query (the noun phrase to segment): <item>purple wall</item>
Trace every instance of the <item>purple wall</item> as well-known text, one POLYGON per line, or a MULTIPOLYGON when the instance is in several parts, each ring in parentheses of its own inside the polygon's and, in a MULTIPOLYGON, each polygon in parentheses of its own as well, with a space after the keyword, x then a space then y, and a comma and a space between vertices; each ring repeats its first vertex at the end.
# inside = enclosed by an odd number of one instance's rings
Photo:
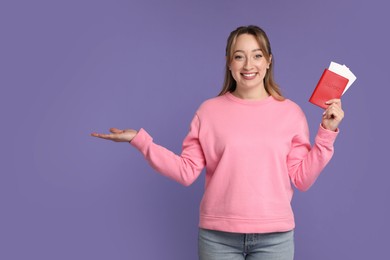
POLYGON ((0 3, 0 88, 1 141, 0 150, 0 259, 12 260, 33 259, 45 260, 92 259, 197 259, 198 205, 202 194, 204 175, 188 189, 155 173, 132 146, 95 139, 88 135, 93 131, 106 132, 109 127, 147 129, 159 143, 178 153, 194 112, 202 101, 217 94, 222 84, 225 42, 229 32, 240 25, 257 24, 267 31, 272 42, 276 68, 276 78, 286 96, 298 103, 306 113, 313 136, 320 121, 321 110, 306 102, 321 73, 331 60, 347 64, 359 78, 343 99, 346 114, 336 146, 335 156, 312 189, 305 193, 296 192, 293 203, 296 215, 296 259, 383 259, 388 257, 390 174, 387 162, 389 156, 388 119, 390 40, 387 26, 390 22, 387 1, 330 0, 326 1, 127 1, 123 0, 15 1, 6 0, 0 3))

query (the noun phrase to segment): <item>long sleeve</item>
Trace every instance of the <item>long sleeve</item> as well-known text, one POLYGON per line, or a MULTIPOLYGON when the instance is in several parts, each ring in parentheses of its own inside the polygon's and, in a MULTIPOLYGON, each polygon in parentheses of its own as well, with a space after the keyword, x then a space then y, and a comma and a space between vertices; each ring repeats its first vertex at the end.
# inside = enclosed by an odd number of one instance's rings
POLYGON ((240 233, 263 233, 288 231, 294 229, 295 224, 291 201, 294 192, 292 184, 301 190, 307 190, 315 181, 333 155, 333 146, 337 133, 320 127, 312 148, 309 138, 309 131, 305 115, 299 106, 290 100, 278 101, 271 96, 257 101, 240 99, 229 93, 207 100, 201 104, 192 121, 189 132, 184 140, 181 154, 177 155, 163 147, 154 143, 152 137, 142 128, 131 142, 145 157, 152 167, 164 175, 188 186, 197 178, 204 167, 206 167, 204 193, 200 207, 200 219, 199 224, 200 228, 240 233))
POLYGON ((317 133, 313 147, 310 146, 308 126, 305 119, 304 121, 303 119, 298 134, 293 138, 291 150, 288 156, 287 161, 289 175, 295 187, 302 191, 308 190, 314 183, 333 155, 334 149, 333 145, 338 133, 333 131, 327 130, 320 126, 317 133))
POLYGON ((198 177, 205 165, 205 161, 201 145, 200 145, 198 137, 199 133, 199 119, 196 114, 191 123, 189 132, 183 142, 181 155, 178 155, 160 145, 154 143, 152 138, 142 127, 130 143, 142 153, 150 165, 157 171, 163 175, 172 179, 180 183, 185 186, 191 185, 198 177))

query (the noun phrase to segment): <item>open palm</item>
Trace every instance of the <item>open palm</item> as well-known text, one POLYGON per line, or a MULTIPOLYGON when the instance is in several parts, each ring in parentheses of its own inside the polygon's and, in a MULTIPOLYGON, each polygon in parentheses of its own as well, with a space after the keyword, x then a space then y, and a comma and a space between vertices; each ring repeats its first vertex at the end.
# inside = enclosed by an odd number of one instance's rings
POLYGON ((92 133, 91 136, 113 141, 118 142, 129 142, 134 138, 137 133, 137 131, 132 129, 125 129, 123 130, 115 128, 110 128, 110 134, 106 134, 92 133))

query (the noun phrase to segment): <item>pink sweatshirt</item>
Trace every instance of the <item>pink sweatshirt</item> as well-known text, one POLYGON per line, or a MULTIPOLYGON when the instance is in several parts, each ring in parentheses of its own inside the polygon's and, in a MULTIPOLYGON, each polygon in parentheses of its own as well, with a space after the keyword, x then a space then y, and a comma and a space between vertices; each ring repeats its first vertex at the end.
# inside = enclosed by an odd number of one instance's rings
POLYGON ((313 148, 310 144, 308 127, 304 112, 291 100, 278 101, 271 97, 258 101, 240 99, 227 92, 225 95, 209 99, 202 104, 192 120, 189 132, 183 142, 183 149, 181 155, 177 155, 163 147, 154 143, 152 137, 142 128, 131 142, 145 157, 152 167, 160 173, 185 185, 191 185, 206 166, 205 192, 200 207, 200 228, 242 233, 256 233, 279 232, 292 230, 295 226, 291 202, 293 191, 291 183, 300 190, 305 191, 312 185, 333 155, 333 144, 338 133, 324 129, 320 125, 313 148))

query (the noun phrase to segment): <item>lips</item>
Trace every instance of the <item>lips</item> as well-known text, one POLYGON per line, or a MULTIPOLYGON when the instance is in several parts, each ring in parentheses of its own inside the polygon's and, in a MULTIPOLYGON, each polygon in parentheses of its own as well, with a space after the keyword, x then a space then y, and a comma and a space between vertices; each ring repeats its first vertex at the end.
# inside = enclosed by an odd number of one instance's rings
POLYGON ((241 75, 242 75, 244 79, 251 79, 255 78, 257 73, 241 73, 241 75))

